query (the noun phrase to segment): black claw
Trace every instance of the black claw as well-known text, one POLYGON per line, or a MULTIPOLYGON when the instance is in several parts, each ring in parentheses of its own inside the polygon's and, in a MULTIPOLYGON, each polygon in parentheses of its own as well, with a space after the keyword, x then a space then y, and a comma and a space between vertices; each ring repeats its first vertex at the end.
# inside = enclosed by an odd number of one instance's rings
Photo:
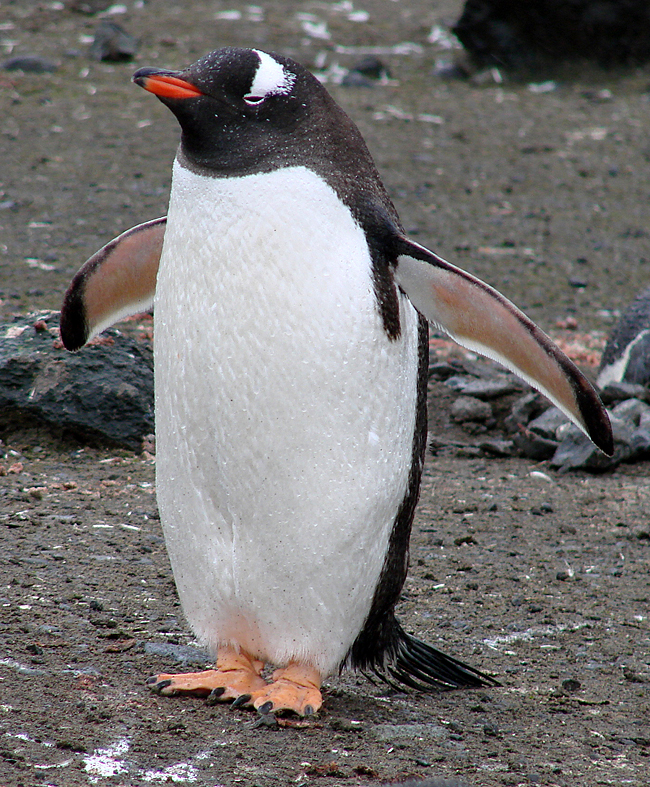
POLYGON ((156 682, 154 677, 153 682, 149 682, 153 679, 149 679, 147 682, 150 687, 154 692, 159 693, 164 689, 168 687, 172 684, 172 680, 168 679, 156 682))
POLYGON ((264 715, 260 715, 258 719, 250 725, 250 729, 255 729, 263 727, 267 727, 273 729, 278 729, 279 727, 278 721, 274 714, 265 714, 264 715))
POLYGON ((248 703, 251 698, 251 694, 241 694, 231 703, 231 708, 238 708, 248 703))
POLYGON ((269 700, 258 708, 258 712, 263 716, 268 715, 273 708, 273 701, 269 700))
POLYGON ((225 693, 226 689, 225 687, 215 687, 206 698, 206 705, 214 705, 218 702, 220 697, 225 693))
POLYGON ((152 685, 158 682, 158 677, 154 675, 154 676, 149 677, 146 681, 146 684, 148 685, 152 685))
POLYGON ((314 710, 312 706, 311 705, 307 705, 304 709, 304 716, 310 716, 314 714, 314 710))

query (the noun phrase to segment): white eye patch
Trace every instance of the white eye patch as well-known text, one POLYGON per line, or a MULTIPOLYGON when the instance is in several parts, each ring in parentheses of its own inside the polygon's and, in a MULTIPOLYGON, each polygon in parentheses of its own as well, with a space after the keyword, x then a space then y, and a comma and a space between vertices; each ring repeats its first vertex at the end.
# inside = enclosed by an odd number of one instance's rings
POLYGON ((253 50, 258 56, 260 61, 248 93, 243 97, 246 102, 252 105, 259 104, 269 95, 286 94, 290 92, 296 79, 295 75, 286 71, 282 65, 269 55, 258 50, 253 50))

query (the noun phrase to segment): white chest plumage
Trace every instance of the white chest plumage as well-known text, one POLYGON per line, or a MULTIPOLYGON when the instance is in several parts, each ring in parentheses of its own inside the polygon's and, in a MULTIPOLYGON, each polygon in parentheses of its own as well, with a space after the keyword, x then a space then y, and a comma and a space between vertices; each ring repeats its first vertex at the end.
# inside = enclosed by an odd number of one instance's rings
POLYGON ((314 173, 299 167, 237 178, 200 177, 176 163, 167 225, 155 296, 155 344, 158 498, 167 544, 184 610, 196 633, 213 647, 232 643, 277 663, 305 658, 327 674, 342 661, 365 620, 385 557, 390 530, 407 487, 415 425, 418 352, 416 312, 405 297, 400 297, 401 337, 388 339, 377 308, 365 235, 332 189, 314 173))

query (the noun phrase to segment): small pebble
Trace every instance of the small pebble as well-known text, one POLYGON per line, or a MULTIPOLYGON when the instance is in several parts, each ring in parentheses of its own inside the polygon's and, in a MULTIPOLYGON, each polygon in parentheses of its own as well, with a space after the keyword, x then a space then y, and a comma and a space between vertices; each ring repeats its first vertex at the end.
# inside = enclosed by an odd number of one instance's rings
POLYGON ((552 440, 557 440, 557 431, 559 427, 569 422, 569 418, 556 407, 550 407, 536 418, 529 422, 527 428, 547 439, 552 440))
POLYGON ((631 398, 622 401, 615 405, 611 410, 612 414, 621 419, 629 421, 635 426, 639 425, 642 416, 650 410, 650 407, 644 402, 636 398, 631 398))
POLYGON ((581 688, 581 684, 577 679, 569 678, 571 679, 566 679, 562 681, 562 687, 564 691, 572 693, 577 691, 581 688))
POLYGON ((483 423, 494 417, 490 404, 474 397, 468 396, 460 396, 454 402, 451 407, 451 416, 454 421, 461 423, 472 421, 483 423))
POLYGON ((645 386, 638 384, 622 382, 609 382, 600 392, 600 396, 604 404, 608 405, 615 402, 632 398, 637 398, 643 401, 648 401, 650 398, 650 392, 645 386))
POLYGON ((391 74, 389 69, 381 60, 374 56, 370 55, 364 57, 352 66, 351 71, 357 72, 369 78, 377 80, 384 78, 390 78, 391 74))
POLYGON ((89 54, 92 59, 99 61, 117 62, 131 60, 137 49, 137 39, 125 31, 122 27, 115 23, 104 20, 96 28, 94 40, 90 47, 89 54))
POLYGON ((513 442, 523 455, 531 459, 538 461, 546 460, 554 456, 560 444, 557 440, 548 439, 526 428, 521 428, 519 433, 513 435, 513 442))
POLYGON ((341 79, 341 85, 345 87, 374 87, 374 81, 357 71, 351 70, 341 79))
POLYGON ((56 71, 58 67, 54 62, 42 57, 30 55, 14 56, 6 60, 2 64, 2 69, 10 71, 22 71, 26 73, 46 73, 56 71))
POLYGON ((522 389, 522 385, 513 377, 500 376, 489 379, 486 378, 480 379, 464 376, 454 376, 446 380, 446 385, 456 391, 465 395, 475 397, 481 399, 493 399, 522 389))

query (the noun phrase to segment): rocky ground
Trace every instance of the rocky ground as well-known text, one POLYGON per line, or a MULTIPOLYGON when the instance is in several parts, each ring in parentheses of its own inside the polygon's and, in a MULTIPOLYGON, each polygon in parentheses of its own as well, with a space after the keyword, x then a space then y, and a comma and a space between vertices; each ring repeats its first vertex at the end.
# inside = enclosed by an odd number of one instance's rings
MULTIPOLYGON (((164 699, 147 692, 144 679, 152 673, 206 663, 182 619, 157 518, 152 455, 66 441, 34 424, 4 422, 0 455, 0 640, 0 780, 3 785, 139 785, 163 783, 273 787, 290 784, 371 785, 407 778, 452 779, 464 785, 646 785, 650 754, 648 633, 650 484, 647 463, 624 464, 606 474, 558 473, 545 461, 488 457, 458 446, 477 437, 450 419, 451 392, 440 382, 432 386, 431 429, 438 455, 430 457, 414 531, 411 573, 399 608, 405 626, 439 647, 498 677, 502 688, 428 696, 397 693, 350 674, 328 681, 324 708, 315 722, 285 722, 279 729, 255 728, 253 714, 192 699, 164 699)), ((128 81, 137 65, 181 66, 216 46, 239 44, 279 50, 322 72, 335 96, 361 127, 411 236, 500 288, 566 345, 590 372, 617 311, 647 282, 649 69, 607 74, 582 67, 516 82, 490 72, 467 80, 444 80, 439 74, 458 52, 447 48, 446 28, 460 15, 460 2, 277 3, 253 6, 238 2, 132 3, 112 17, 140 40, 135 62, 108 64, 89 60, 86 53, 99 17, 72 11, 70 3, 4 2, 0 38, 5 56, 34 54, 58 65, 53 73, 0 72, 0 294, 3 323, 16 313, 57 308, 68 280, 85 258, 122 229, 164 213, 177 129, 169 112, 128 81), (393 76, 386 84, 355 88, 336 83, 368 50, 380 55, 393 76)))

